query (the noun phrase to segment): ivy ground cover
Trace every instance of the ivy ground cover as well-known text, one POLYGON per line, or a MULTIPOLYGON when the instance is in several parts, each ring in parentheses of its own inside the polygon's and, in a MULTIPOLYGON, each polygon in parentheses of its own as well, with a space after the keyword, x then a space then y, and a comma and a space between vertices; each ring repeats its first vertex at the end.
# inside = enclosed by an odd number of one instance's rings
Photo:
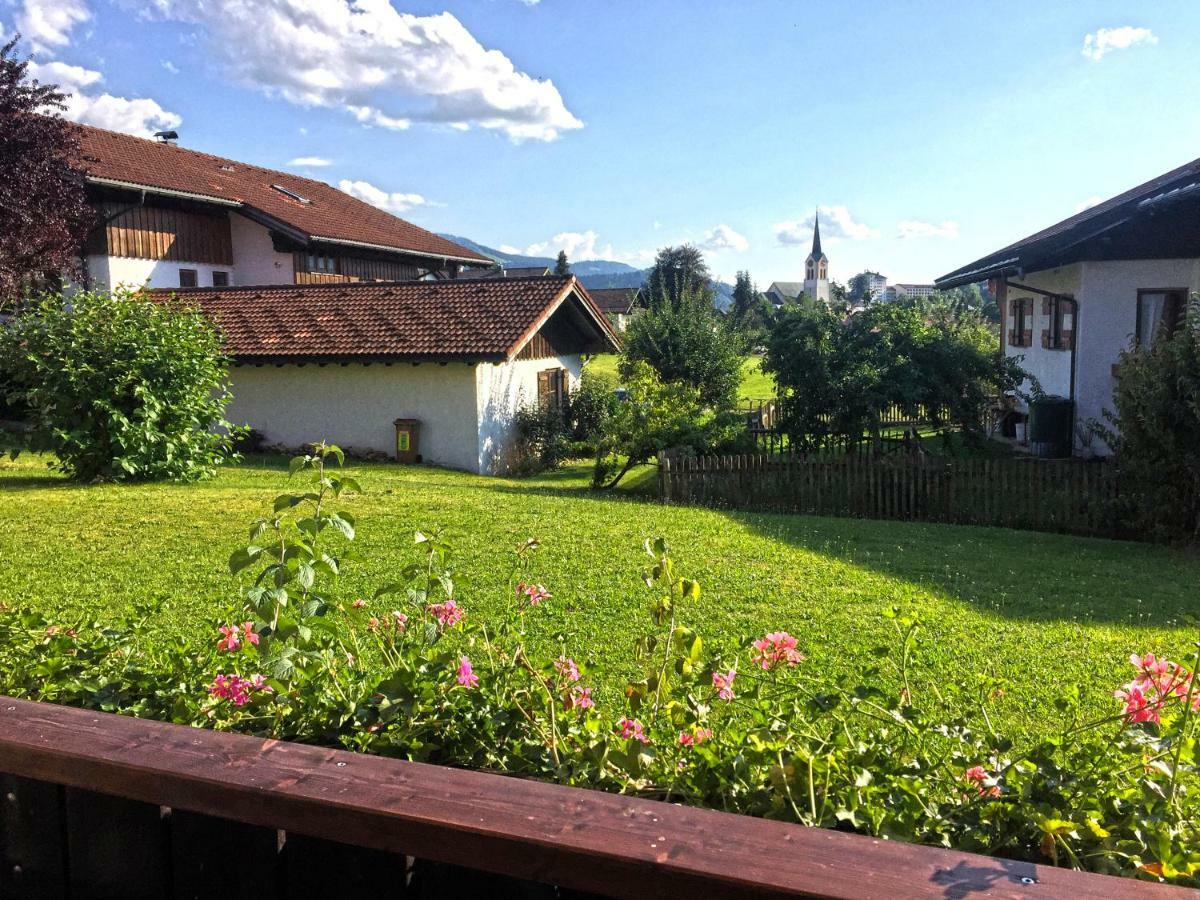
MULTIPOLYGON (((646 616, 647 590, 638 577, 647 537, 666 536, 679 563, 705 587, 686 614, 714 648, 726 640, 734 653, 745 635, 785 629, 796 637, 810 667, 847 675, 875 661, 880 649, 894 643, 895 629, 883 613, 895 606, 923 621, 915 650, 927 670, 951 683, 992 676, 1003 684, 995 707, 1000 726, 1033 735, 1058 698, 1078 692, 1083 706, 1100 716, 1112 711, 1113 686, 1126 683, 1131 651, 1185 658, 1196 633, 1186 616, 1200 614, 1200 555, 1185 550, 994 529, 746 514, 660 506, 638 495, 599 496, 588 491, 582 469, 533 480, 490 479, 427 468, 356 464, 347 468, 367 489, 351 503, 361 525, 355 547, 363 562, 348 569, 342 593, 369 592, 413 560, 413 531, 440 527, 453 545, 460 592, 479 619, 510 616, 503 556, 530 536, 541 541, 538 578, 554 593, 540 637, 550 654, 555 632, 569 633, 589 665, 598 698, 615 698, 639 668, 631 650, 646 616)), ((158 638, 195 639, 239 594, 226 566, 231 552, 245 542, 245 529, 286 479, 286 459, 258 458, 223 470, 214 481, 190 485, 74 486, 46 470, 44 460, 25 456, 0 463, 0 603, 38 609, 58 621, 77 613, 104 620, 145 601, 165 601, 151 629, 158 638)))

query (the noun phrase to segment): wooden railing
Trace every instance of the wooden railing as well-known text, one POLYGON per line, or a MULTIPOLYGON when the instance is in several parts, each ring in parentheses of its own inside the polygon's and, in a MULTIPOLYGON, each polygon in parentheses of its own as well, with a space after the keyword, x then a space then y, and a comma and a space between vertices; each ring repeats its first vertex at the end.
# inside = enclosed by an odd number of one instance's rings
POLYGON ((1184 892, 1148 882, 1101 876, 567 787, 0 697, 0 768, 4 801, 0 817, 0 896, 6 898, 333 897, 582 897, 577 891, 608 897, 915 897, 1144 898, 1184 896, 1184 892))
POLYGON ((1121 533, 1112 515, 1119 491, 1114 467, 1101 461, 1045 460, 1030 458, 967 459, 939 457, 892 456, 875 458, 858 454, 832 458, 773 454, 685 458, 667 454, 660 458, 659 481, 660 500, 667 503, 703 505, 734 509, 996 526, 1112 537, 1121 533))
MULTIPOLYGON (((742 400, 739 410, 745 418, 747 430, 758 451, 768 453, 785 453, 793 449, 793 441, 783 429, 781 404, 776 398, 742 400)), ((920 406, 913 415, 894 404, 884 408, 880 413, 877 426, 881 433, 895 441, 900 433, 907 429, 927 426, 935 418, 926 407, 920 406)), ((844 436, 830 436, 819 442, 822 452, 842 454, 854 449, 844 436)), ((938 410, 937 420, 944 423, 949 421, 949 411, 945 408, 938 410)), ((832 422, 832 416, 821 416, 823 422, 832 422)))

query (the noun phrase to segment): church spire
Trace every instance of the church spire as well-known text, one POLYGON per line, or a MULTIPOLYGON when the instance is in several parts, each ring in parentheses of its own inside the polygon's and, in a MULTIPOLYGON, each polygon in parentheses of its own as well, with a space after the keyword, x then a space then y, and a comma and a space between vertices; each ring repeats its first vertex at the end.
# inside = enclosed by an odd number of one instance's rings
POLYGON ((819 229, 819 210, 815 212, 813 241, 811 254, 814 259, 820 259, 823 254, 822 252, 819 229))

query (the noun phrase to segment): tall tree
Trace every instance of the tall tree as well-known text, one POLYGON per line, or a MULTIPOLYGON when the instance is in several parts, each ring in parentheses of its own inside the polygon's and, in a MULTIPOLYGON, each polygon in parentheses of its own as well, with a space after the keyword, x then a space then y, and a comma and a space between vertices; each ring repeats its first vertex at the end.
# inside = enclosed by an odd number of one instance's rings
POLYGON ((762 338, 772 316, 773 311, 770 302, 759 293, 748 271, 739 271, 736 277, 729 314, 729 319, 732 325, 743 333, 752 343, 757 344, 762 338))
POLYGON ((571 273, 570 265, 565 250, 560 250, 558 254, 554 270, 554 273, 559 276, 565 276, 571 273))
POLYGON ((850 301, 858 303, 868 303, 870 300, 870 282, 871 272, 864 271, 851 277, 848 283, 846 291, 850 301))
POLYGON ((647 276, 644 287, 650 309, 665 307, 677 308, 684 296, 698 294, 706 298, 710 307, 715 297, 709 270, 699 249, 689 243, 675 247, 667 247, 659 250, 656 259, 647 276))
POLYGON ((28 80, 28 61, 17 57, 17 35, 0 49, 0 185, 0 311, 32 289, 57 282, 62 276, 79 276, 82 267, 79 252, 96 217, 86 198, 83 173, 75 168, 81 154, 76 128, 57 115, 64 107, 65 95, 54 86, 28 80))

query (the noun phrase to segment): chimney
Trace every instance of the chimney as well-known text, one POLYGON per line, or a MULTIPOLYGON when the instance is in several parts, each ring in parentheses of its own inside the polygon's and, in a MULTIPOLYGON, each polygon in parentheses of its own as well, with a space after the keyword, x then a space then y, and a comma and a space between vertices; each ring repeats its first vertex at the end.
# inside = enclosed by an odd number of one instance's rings
POLYGON ((178 140, 179 137, 177 131, 173 130, 163 130, 155 133, 154 137, 159 143, 170 144, 175 144, 178 140))

